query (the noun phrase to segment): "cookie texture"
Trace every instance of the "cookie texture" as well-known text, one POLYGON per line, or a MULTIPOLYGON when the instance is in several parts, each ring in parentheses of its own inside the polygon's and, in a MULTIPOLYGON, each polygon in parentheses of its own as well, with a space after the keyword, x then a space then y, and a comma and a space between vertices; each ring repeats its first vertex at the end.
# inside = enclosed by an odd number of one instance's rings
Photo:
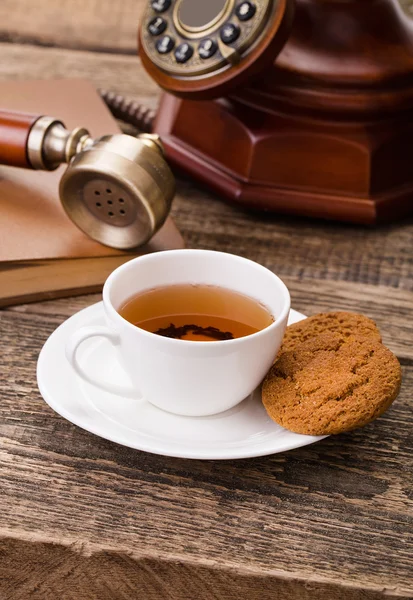
POLYGON ((325 321, 325 315, 318 315, 307 328, 301 328, 302 337, 298 336, 296 326, 293 335, 288 337, 263 384, 262 397, 265 408, 272 419, 282 426, 296 433, 315 435, 337 434, 364 426, 384 413, 398 395, 401 382, 401 367, 395 355, 382 344, 379 332, 373 322, 365 318, 355 320, 353 316, 344 319, 344 331, 337 326, 337 318, 326 321, 333 324, 332 329, 322 330, 319 324, 325 321), (350 322, 357 322, 365 335, 361 336, 348 327, 350 322), (319 334, 308 337, 308 330, 316 330, 319 334))
POLYGON ((281 349, 281 352, 294 348, 297 344, 313 338, 318 335, 328 332, 333 333, 338 333, 348 340, 358 337, 367 338, 381 342, 381 335, 379 330, 373 320, 363 315, 349 312, 333 312, 329 313, 320 313, 292 325, 287 328, 281 349))

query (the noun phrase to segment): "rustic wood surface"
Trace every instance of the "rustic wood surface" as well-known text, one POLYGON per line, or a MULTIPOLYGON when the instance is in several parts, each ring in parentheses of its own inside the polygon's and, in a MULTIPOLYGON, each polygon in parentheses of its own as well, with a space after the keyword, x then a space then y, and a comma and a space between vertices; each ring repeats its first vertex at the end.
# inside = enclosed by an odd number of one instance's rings
MULTIPOLYGON (((189 247, 210 248, 233 252, 254 259, 283 276, 291 291, 293 307, 308 314, 324 310, 346 309, 363 312, 376 320, 389 347, 396 352, 402 364, 404 381, 401 395, 386 415, 366 428, 284 454, 250 460, 214 462, 188 461, 151 455, 115 445, 75 427, 51 411, 38 394, 35 372, 37 355, 50 333, 69 316, 99 299, 98 295, 20 306, 0 312, 0 440, 1 493, 0 530, 0 600, 160 599, 279 600, 413 598, 413 491, 412 487, 413 305, 413 220, 372 229, 246 213, 226 204, 191 181, 180 178, 173 215, 189 247)), ((86 77, 98 87, 110 88, 155 107, 160 93, 144 73, 134 53, 136 20, 143 1, 2 0, 0 7, 0 79, 86 77)))

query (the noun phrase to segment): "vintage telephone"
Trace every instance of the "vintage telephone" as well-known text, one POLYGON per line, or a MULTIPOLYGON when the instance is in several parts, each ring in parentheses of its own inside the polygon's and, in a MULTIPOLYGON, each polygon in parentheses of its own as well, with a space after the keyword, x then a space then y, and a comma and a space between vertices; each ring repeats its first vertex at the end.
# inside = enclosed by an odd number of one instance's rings
POLYGON ((152 78, 165 90, 152 130, 161 137, 169 161, 236 203, 260 209, 369 224, 396 219, 413 211, 413 24, 396 0, 148 0, 139 31, 139 51, 144 66, 152 78))
POLYGON ((370 224, 410 214, 413 206, 413 27, 395 0, 159 0, 148 0, 139 29, 139 50, 143 65, 165 92, 156 116, 140 106, 109 93, 101 94, 115 116, 151 132, 137 137, 118 135, 92 140, 84 128, 70 132, 55 118, 0 112, 0 164, 40 169, 53 169, 65 162, 70 164, 59 186, 62 204, 71 219, 92 238, 115 248, 133 248, 146 242, 166 220, 174 193, 174 179, 164 157, 164 149, 168 160, 237 204, 266 210, 370 224), (102 210, 100 195, 116 195, 116 211, 102 210))

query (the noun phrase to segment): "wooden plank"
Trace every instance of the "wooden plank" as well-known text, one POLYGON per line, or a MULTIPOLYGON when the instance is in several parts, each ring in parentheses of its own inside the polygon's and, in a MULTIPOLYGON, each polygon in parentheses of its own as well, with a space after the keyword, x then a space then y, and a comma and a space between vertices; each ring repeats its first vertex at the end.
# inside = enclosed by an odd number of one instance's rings
POLYGON ((304 281, 311 279, 330 279, 336 281, 350 281, 413 290, 413 263, 411 259, 412 246, 411 241, 413 226, 410 220, 376 228, 359 227, 297 218, 287 218, 277 215, 249 213, 218 201, 216 195, 207 192, 185 180, 180 185, 174 213, 179 228, 186 233, 187 244, 213 249, 218 246, 221 250, 232 251, 257 261, 281 275, 298 277, 304 281))
POLYGON ((55 327, 55 317, 14 311, 0 312, 3 350, 0 378, 1 411, 0 428, 0 462, 3 502, 9 508, 0 512, 0 537, 75 545, 84 553, 113 550, 125 560, 129 557, 138 562, 149 555, 160 567, 169 561, 182 561, 190 571, 193 563, 209 568, 253 570, 274 582, 283 580, 309 582, 308 598, 321 598, 322 584, 352 586, 359 589, 358 598, 369 598, 380 589, 382 595, 413 594, 411 571, 413 550, 412 435, 413 366, 405 366, 403 391, 388 413, 366 428, 287 453, 251 460, 215 462, 173 459, 138 452, 98 438, 70 424, 50 410, 37 391, 34 366, 42 344, 55 327))
POLYGON ((17 600, 54 600, 58 599, 71 600, 87 599, 100 600, 134 600, 138 598, 160 600, 205 600, 211 598, 215 600, 239 600, 244 597, 250 600, 297 600, 380 600, 386 592, 386 598, 411 599, 410 595, 398 590, 386 591, 365 586, 361 589, 355 585, 335 585, 314 577, 310 580, 304 581, 298 577, 290 578, 274 571, 268 575, 261 573, 256 569, 237 569, 210 564, 203 564, 176 559, 161 561, 156 558, 147 556, 141 557, 131 552, 121 552, 109 549, 103 550, 63 540, 59 543, 31 542, 10 538, 0 543, 0 550, 8 554, 2 572, 4 576, 0 589, 6 598, 17 600), (39 571, 47 573, 47 577, 39 578, 39 571))
POLYGON ((151 106, 155 106, 160 94, 159 89, 146 73, 140 64, 140 59, 135 56, 122 56, 79 51, 70 51, 52 48, 40 48, 35 46, 0 43, 0 80, 76 78, 84 78, 94 83, 97 87, 113 89, 119 93, 139 98, 143 102, 151 106))
MULTIPOLYGON (((74 48, 135 54, 137 47, 136 39, 138 26, 146 0, 82 0, 38 0, 31 2, 24 0, 3 0, 0 4, 0 41, 9 41, 19 43, 31 43, 69 48, 74 48)), ((412 15, 413 0, 401 0, 402 6, 404 6, 408 15, 412 15)))
POLYGON ((0 4, 0 40, 21 43, 31 43, 71 48, 76 48, 136 54, 138 25, 146 0, 119 0, 115 2, 111 0, 38 0, 32 3, 25 0, 3 0, 0 4))

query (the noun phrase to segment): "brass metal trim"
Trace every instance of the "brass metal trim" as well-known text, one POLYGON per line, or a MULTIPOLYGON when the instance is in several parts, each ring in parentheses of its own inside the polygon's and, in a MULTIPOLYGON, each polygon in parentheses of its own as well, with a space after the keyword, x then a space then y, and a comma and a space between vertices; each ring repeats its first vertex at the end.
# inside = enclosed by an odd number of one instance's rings
POLYGON ((222 25, 227 21, 234 8, 235 4, 235 0, 227 0, 226 4, 219 15, 218 15, 209 23, 205 26, 199 27, 190 27, 183 24, 179 17, 179 10, 183 0, 178 0, 175 5, 173 12, 173 21, 176 29, 184 38, 196 40, 206 37, 217 30, 222 25))
POLYGON ((160 152, 161 152, 162 156, 165 157, 165 149, 163 145, 162 141, 159 135, 155 134, 148 134, 144 133, 139 135, 138 138, 139 139, 146 145, 151 148, 154 148, 160 152))
POLYGON ((160 144, 156 136, 139 138, 120 134, 98 138, 91 146, 74 156, 60 182, 60 197, 65 211, 75 224, 91 238, 113 248, 128 249, 140 246, 148 241, 164 223, 169 212, 175 191, 175 179, 163 156, 160 144), (98 192, 99 199, 103 204, 104 192, 110 193, 110 205, 114 204, 112 212, 105 212, 105 208, 96 202, 98 192), (115 205, 121 208, 116 212, 115 205))
POLYGON ((27 154, 29 162, 32 168, 36 170, 46 170, 51 171, 56 169, 63 163, 69 163, 73 156, 83 149, 90 139, 88 130, 81 128, 77 128, 72 131, 68 131, 62 122, 50 117, 45 116, 38 119, 33 126, 29 134, 27 142, 27 154))
POLYGON ((42 116, 35 122, 30 131, 27 142, 27 154, 28 160, 32 168, 36 170, 54 170, 59 165, 48 165, 47 160, 45 160, 44 151, 44 141, 50 129, 57 125, 64 127, 63 123, 53 118, 46 116, 42 116))
POLYGON ((91 141, 90 135, 87 129, 81 128, 77 128, 71 131, 66 130, 62 123, 57 123, 49 129, 44 139, 43 146, 43 155, 46 166, 50 169, 63 163, 69 163, 72 158, 79 152, 83 150, 86 143, 91 141))

